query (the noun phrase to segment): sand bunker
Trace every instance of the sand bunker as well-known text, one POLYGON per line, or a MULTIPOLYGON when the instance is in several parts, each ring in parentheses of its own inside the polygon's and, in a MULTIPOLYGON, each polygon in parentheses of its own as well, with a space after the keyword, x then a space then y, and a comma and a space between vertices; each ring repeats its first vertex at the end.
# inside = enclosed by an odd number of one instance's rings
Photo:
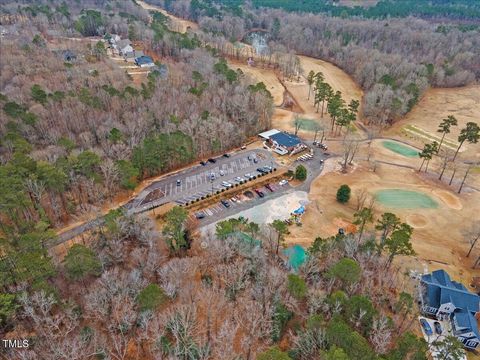
POLYGON ((463 206, 459 198, 453 194, 447 191, 443 190, 437 190, 437 189, 432 192, 441 200, 441 201, 451 208, 456 210, 460 210, 464 207, 463 206))
POLYGON ((414 228, 416 229, 425 227, 426 226, 430 223, 429 222, 427 218, 425 216, 418 214, 415 213, 415 214, 408 215, 406 219, 408 224, 414 228))

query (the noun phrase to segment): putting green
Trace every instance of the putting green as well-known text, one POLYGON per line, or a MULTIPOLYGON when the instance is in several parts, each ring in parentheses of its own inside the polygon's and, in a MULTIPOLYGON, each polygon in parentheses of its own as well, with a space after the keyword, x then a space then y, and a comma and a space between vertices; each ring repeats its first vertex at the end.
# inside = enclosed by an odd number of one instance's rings
POLYGON ((307 258, 307 254, 305 250, 302 246, 298 245, 294 245, 284 250, 283 253, 288 257, 288 261, 291 267, 297 272, 301 265, 305 262, 307 258))
POLYGON ((399 189, 384 189, 376 192, 375 196, 377 201, 383 205, 387 207, 404 209, 425 208, 438 208, 438 203, 429 196, 421 192, 399 189))
MULTIPOLYGON (((299 119, 300 125, 300 130, 309 131, 313 132, 317 129, 320 129, 319 123, 312 119, 302 118, 301 118, 299 119)), ((295 127, 295 120, 293 120, 292 125, 293 126, 295 127)))
POLYGON ((396 142, 392 141, 383 141, 382 144, 384 147, 394 152, 402 155, 408 157, 418 157, 419 152, 416 150, 412 148, 396 142))

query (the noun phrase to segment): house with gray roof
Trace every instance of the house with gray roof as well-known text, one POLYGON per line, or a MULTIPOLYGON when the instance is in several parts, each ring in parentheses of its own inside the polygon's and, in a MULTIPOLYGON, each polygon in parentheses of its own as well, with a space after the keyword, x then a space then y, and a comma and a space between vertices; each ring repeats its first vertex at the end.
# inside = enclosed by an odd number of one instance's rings
POLYGON ((462 284, 452 280, 445 270, 439 270, 421 276, 421 311, 426 315, 441 320, 450 320, 452 324, 453 333, 464 345, 468 349, 476 349, 480 343, 480 334, 478 329, 477 320, 475 316, 480 311, 480 296, 471 292, 462 284))

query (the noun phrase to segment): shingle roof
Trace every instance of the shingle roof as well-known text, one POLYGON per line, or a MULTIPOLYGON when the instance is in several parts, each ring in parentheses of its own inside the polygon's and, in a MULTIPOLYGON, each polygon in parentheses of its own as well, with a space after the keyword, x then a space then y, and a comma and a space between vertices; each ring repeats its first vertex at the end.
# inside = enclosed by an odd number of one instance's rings
POLYGON ((153 59, 149 56, 141 56, 137 58, 136 57, 135 62, 139 65, 144 64, 153 63, 153 59))
POLYGON ((422 276, 422 282, 426 284, 428 301, 430 306, 438 308, 441 304, 450 302, 454 304, 455 307, 477 313, 480 307, 480 299, 478 295, 470 292, 461 284, 451 280, 449 275, 443 270, 438 270, 422 276))
POLYGON ((471 330, 480 339, 480 335, 477 324, 477 321, 470 311, 461 311, 454 314, 457 323, 460 328, 465 328, 471 330))
POLYGON ((271 139, 276 142, 280 145, 289 148, 287 147, 292 147, 297 145, 301 143, 301 141, 297 136, 289 134, 282 132, 280 132, 270 136, 270 140, 271 139))

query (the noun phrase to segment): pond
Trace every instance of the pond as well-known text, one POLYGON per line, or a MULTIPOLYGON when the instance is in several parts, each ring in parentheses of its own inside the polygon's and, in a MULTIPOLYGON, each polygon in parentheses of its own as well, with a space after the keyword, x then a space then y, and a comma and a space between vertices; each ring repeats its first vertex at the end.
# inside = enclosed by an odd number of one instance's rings
POLYGON ((307 257, 307 253, 305 249, 301 246, 299 245, 294 245, 292 246, 287 248, 283 250, 283 254, 287 256, 289 265, 296 271, 300 268, 302 264, 306 261, 307 257))
POLYGON ((437 208, 438 204, 436 201, 426 194, 421 192, 401 189, 386 189, 375 192, 375 196, 377 201, 386 207, 403 209, 426 208, 437 208))
POLYGON ((397 142, 391 141, 383 141, 382 144, 385 148, 389 149, 389 150, 404 156, 407 157, 418 157, 419 152, 415 149, 397 142))

